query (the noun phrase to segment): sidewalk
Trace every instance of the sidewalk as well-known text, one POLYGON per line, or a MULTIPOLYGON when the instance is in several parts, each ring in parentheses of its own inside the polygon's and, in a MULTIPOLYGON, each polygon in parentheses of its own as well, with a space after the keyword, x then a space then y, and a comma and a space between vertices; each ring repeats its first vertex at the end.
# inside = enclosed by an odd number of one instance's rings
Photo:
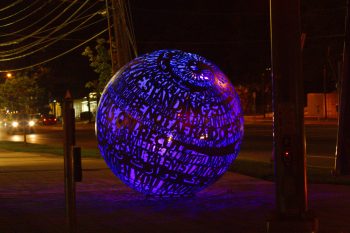
MULTIPOLYGON (((117 233, 134 233, 138 232, 153 233, 194 233, 231 232, 244 233, 265 232, 265 222, 268 215, 274 208, 274 183, 228 172, 218 182, 201 192, 194 198, 167 200, 146 199, 143 195, 134 192, 119 181, 110 171, 101 159, 84 159, 83 164, 83 182, 77 184, 77 195, 78 229, 80 233, 117 233)), ((63 162, 63 158, 46 154, 34 154, 0 151, 0 233, 66 233, 64 213, 63 162)), ((320 232, 329 233, 343 233, 350 232, 350 186, 324 185, 309 185, 309 206, 316 214, 320 222, 320 232)))

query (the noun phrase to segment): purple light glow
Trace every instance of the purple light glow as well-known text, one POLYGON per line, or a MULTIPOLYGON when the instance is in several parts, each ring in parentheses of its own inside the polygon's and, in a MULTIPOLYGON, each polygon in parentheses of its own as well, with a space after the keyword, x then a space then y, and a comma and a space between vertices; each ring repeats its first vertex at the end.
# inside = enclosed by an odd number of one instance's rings
POLYGON ((232 162, 237 157, 243 134, 243 116, 238 96, 228 79, 215 65, 200 56, 176 50, 160 50, 137 58, 126 65, 110 80, 103 93, 98 108, 96 124, 97 135, 100 151, 106 162, 115 174, 125 183, 136 190, 148 195, 161 196, 187 196, 199 191, 217 180, 228 168, 232 162))

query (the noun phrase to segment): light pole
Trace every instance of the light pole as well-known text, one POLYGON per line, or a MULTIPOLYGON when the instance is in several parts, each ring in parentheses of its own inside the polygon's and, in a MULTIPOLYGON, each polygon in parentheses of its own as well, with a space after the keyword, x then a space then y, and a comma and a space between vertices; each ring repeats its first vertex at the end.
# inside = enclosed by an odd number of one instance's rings
POLYGON ((273 110, 274 114, 273 125, 273 150, 275 166, 276 200, 276 212, 267 223, 267 230, 269 233, 274 232, 298 232, 300 233, 317 231, 317 220, 310 215, 308 209, 306 173, 306 155, 304 128, 303 98, 304 92, 303 85, 301 55, 301 51, 300 0, 291 1, 289 0, 270 0, 270 30, 272 69, 273 99, 273 110))

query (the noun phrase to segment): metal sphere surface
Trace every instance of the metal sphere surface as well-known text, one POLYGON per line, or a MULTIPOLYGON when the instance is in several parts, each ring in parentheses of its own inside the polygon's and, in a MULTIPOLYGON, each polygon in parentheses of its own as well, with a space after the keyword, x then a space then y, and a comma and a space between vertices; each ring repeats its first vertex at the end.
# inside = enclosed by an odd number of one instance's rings
POLYGON ((238 154, 243 135, 243 116, 238 96, 229 80, 218 67, 201 56, 177 50, 159 50, 134 59, 117 72, 107 85, 101 97, 97 112, 96 127, 98 143, 101 154, 112 171, 126 184, 136 190, 148 195, 168 197, 173 196, 187 196, 199 191, 219 179, 229 167, 238 154))

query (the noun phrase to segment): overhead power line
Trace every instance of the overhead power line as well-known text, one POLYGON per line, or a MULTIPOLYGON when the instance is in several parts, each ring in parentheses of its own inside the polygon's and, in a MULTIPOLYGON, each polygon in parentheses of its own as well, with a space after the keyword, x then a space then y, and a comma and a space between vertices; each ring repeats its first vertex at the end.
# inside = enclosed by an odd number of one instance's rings
POLYGON ((2 33, 0 36, 1 37, 6 37, 10 36, 15 35, 29 29, 34 26, 39 24, 39 23, 47 18, 57 10, 65 3, 63 2, 62 2, 53 9, 47 12, 46 13, 45 15, 39 18, 39 19, 24 27, 21 27, 21 29, 16 31, 13 31, 9 33, 2 33))
POLYGON ((14 13, 11 15, 5 16, 7 17, 0 18, 0 21, 7 20, 20 14, 28 9, 29 9, 37 4, 40 0, 37 0, 28 5, 24 8, 20 10, 18 10, 14 13))
POLYGON ((8 5, 2 8, 0 8, 0 12, 8 9, 14 6, 23 1, 24 0, 19 0, 15 1, 15 2, 8 5))
POLYGON ((0 70, 0 72, 13 72, 28 69, 44 64, 56 59, 65 55, 75 50, 89 42, 94 39, 100 36, 104 33, 108 31, 108 28, 106 28, 92 37, 91 37, 85 41, 74 47, 66 51, 55 56, 40 62, 27 66, 11 69, 0 70))
POLYGON ((58 19, 72 7, 77 1, 78 0, 75 0, 59 14, 51 20, 46 24, 28 35, 24 37, 20 38, 19 39, 4 43, 0 43, 0 46, 7 46, 13 44, 17 44, 29 38, 34 35, 35 35, 52 23, 58 19))
MULTIPOLYGON (((0 36, 0 59, 1 65, 0 72, 18 71, 32 68, 41 65, 59 58, 85 45, 92 40, 102 36, 109 29, 104 29, 97 33, 98 28, 104 28, 107 24, 106 6, 100 1, 83 1, 79 0, 61 1, 46 1, 39 5, 40 0, 33 0, 29 5, 22 1, 18 1, 0 9, 0 27, 3 31, 0 36), (63 45, 64 49, 60 46, 53 46, 65 40, 64 44, 60 43, 59 45, 63 45), (15 7, 14 3, 18 6, 16 10, 10 7, 15 7), (80 38, 75 40, 73 36, 80 38), (9 8, 10 10, 5 12, 9 8)), ((131 21, 131 14, 130 9, 123 8, 123 16, 127 21, 131 21)), ((135 40, 133 28, 130 28, 126 35, 131 41, 135 40)))
MULTIPOLYGON (((8 60, 10 59, 1 59, 1 58, 13 56, 24 52, 37 46, 52 41, 52 35, 56 32, 62 29, 67 26, 70 22, 68 21, 78 12, 79 8, 74 14, 58 27, 51 28, 53 29, 53 30, 43 36, 38 36, 39 39, 31 43, 15 49, 9 50, 2 52, 0 52, 0 59, 1 61, 8 60)), ((55 37, 56 38, 61 39, 74 32, 80 29, 86 23, 91 19, 97 15, 98 15, 98 12, 94 12, 96 13, 92 14, 88 17, 81 23, 77 26, 74 27, 74 28, 67 32, 65 32, 60 35, 55 37)), ((22 56, 18 56, 12 57, 12 59, 16 59, 20 57, 23 57, 23 54, 22 56)), ((32 54, 38 50, 34 50, 29 53, 32 54)), ((44 46, 39 49, 43 49, 47 47, 48 46, 44 46)), ((33 39, 37 36, 33 35, 32 37, 33 39)), ((48 44, 52 46, 53 43, 48 44)))
POLYGON ((46 3, 39 5, 41 6, 34 9, 34 10, 27 14, 23 16, 23 17, 11 22, 6 24, 0 25, 0 28, 2 28, 10 26, 26 19, 30 17, 35 14, 43 8, 44 8, 47 3, 46 1, 46 3))
MULTIPOLYGON (((59 58, 75 50, 96 38, 103 35, 108 29, 105 29, 96 34, 96 25, 106 21, 107 17, 100 12, 106 7, 98 1, 82 1, 78 0, 66 1, 60 1, 55 4, 51 1, 48 1, 38 7, 37 2, 41 2, 37 0, 23 7, 23 4, 20 4, 21 8, 14 13, 0 19, 6 23, 0 24, 0 28, 4 29, 8 29, 8 33, 3 33, 0 35, 1 41, 0 60, 2 63, 2 68, 0 72, 9 71, 15 71, 27 69, 46 63, 59 58), (63 50, 56 46, 54 50, 61 50, 61 51, 53 53, 48 49, 58 42, 65 40, 70 40, 69 36, 74 34, 84 38, 79 39, 81 42, 63 50), (39 56, 47 57, 42 60, 35 60, 33 55, 45 51, 56 55, 49 57, 43 53, 39 56), (27 57, 27 61, 33 60, 33 64, 17 65, 11 61, 15 60, 22 60, 27 57), (11 67, 5 68, 7 64, 11 67), (103 17, 96 17, 101 14, 103 17), (32 13, 25 14, 30 11, 32 13), (79 34, 76 32, 84 32, 79 34), (91 32, 88 31, 91 27, 91 32)), ((9 9, 12 4, 5 8, 9 9)), ((16 1, 17 4, 23 1, 16 1)), ((2 16, 5 14, 0 12, 2 16)))
MULTIPOLYGON (((73 31, 71 32, 74 33, 80 31, 81 31, 101 22, 106 20, 105 18, 101 18, 97 20, 85 25, 80 27, 73 31)), ((62 38, 61 41, 84 41, 84 39, 76 38, 62 38)), ((33 38, 39 39, 41 38, 45 38, 42 36, 33 36, 33 38)), ((46 39, 51 40, 57 39, 57 37, 51 37, 46 39)), ((85 16, 79 19, 87 18, 87 16, 85 16)), ((25 35, 19 34, 16 35, 20 36, 24 36, 25 35)), ((91 16, 90 14, 88 17, 91 16)))
MULTIPOLYGON (((13 53, 9 55, 0 55, 0 61, 7 61, 19 59, 28 56, 46 48, 55 43, 59 41, 70 34, 79 29, 83 24, 91 19, 97 15, 95 14, 94 14, 77 26, 72 30, 66 33, 61 35, 58 37, 54 39, 49 39, 48 41, 50 42, 45 45, 40 46, 38 49, 31 50, 31 51, 24 54, 12 57, 9 57, 10 56, 29 50, 29 49, 34 47, 35 46, 30 46, 30 48, 26 48, 25 50, 19 52, 13 53), (1 58, 3 57, 8 57, 10 58, 1 58)), ((39 39, 36 45, 40 45, 41 41, 43 43, 47 42, 43 40, 48 38, 49 37, 45 37, 44 39, 39 39)))

